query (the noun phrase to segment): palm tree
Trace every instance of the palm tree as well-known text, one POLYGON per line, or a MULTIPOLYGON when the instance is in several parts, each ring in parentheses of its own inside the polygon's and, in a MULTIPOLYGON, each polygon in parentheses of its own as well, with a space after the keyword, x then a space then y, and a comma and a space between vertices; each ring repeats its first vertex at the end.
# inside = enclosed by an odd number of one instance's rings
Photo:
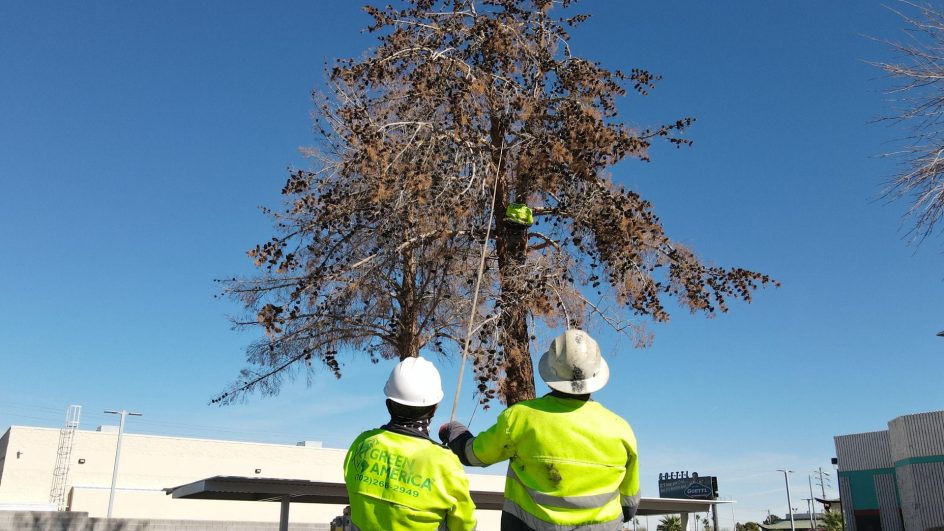
POLYGON ((675 515, 668 515, 661 518, 660 522, 657 526, 656 531, 683 531, 681 520, 679 516, 675 515))

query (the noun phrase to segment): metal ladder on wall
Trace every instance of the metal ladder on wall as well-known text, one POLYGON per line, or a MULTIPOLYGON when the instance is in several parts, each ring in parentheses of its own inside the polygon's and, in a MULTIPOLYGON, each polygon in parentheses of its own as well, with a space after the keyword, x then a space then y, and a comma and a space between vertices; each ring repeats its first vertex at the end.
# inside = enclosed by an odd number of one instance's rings
POLYGON ((50 503, 56 504, 58 511, 66 510, 66 491, 75 433, 79 426, 81 410, 81 405, 70 405, 67 410, 65 423, 60 432, 58 447, 50 494, 50 503))

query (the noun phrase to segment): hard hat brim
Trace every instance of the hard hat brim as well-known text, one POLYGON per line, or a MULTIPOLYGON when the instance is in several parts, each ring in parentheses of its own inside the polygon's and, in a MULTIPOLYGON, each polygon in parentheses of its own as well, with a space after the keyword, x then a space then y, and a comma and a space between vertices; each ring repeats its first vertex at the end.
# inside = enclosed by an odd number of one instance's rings
POLYGON ((444 396, 444 392, 441 390, 434 395, 427 397, 423 400, 410 400, 400 397, 390 389, 389 384, 385 386, 384 391, 385 397, 400 404, 408 406, 421 407, 431 406, 440 403, 444 396))
POLYGON ((607 384, 610 374, 607 362, 601 356, 600 361, 600 367, 596 374, 587 379, 579 380, 561 380, 559 375, 551 368, 547 351, 540 360, 538 365, 539 373, 543 381, 552 389, 563 393, 572 394, 589 394, 597 391, 601 389, 607 384))
POLYGON ((392 401, 403 405, 417 407, 426 407, 435 405, 441 402, 443 396, 441 395, 434 401, 425 402, 425 403, 418 401, 410 401, 399 398, 395 398, 387 396, 392 401))

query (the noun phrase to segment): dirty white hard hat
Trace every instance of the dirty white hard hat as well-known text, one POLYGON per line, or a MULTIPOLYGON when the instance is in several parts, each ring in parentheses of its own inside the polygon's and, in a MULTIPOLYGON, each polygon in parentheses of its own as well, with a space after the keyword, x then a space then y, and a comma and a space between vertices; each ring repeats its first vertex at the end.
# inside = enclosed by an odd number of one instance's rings
POLYGON ((421 357, 411 357, 403 360, 394 367, 385 385, 384 392, 389 399, 400 404, 411 406, 431 406, 440 402, 444 395, 439 372, 432 363, 421 357))
POLYGON ((589 394, 597 391, 605 386, 609 378, 609 368, 602 356, 598 344, 592 337, 582 330, 570 329, 554 339, 548 350, 539 361, 539 374, 551 389, 569 394, 589 394))

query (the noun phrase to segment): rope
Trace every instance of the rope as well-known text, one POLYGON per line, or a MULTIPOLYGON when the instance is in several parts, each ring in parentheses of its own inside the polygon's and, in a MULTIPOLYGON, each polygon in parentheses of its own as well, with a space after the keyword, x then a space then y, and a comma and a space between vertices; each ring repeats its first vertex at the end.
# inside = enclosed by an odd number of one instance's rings
POLYGON ((471 426, 473 420, 477 411, 480 401, 476 401, 473 410, 472 414, 471 414, 468 422, 466 425, 467 427, 471 426))
POLYGON ((503 141, 499 154, 498 164, 497 165, 485 237, 482 248, 482 252, 479 265, 465 341, 462 354, 462 360, 458 377, 450 418, 450 422, 455 422, 456 416, 457 406, 460 394, 465 367, 468 356, 468 350, 471 339, 474 319, 476 313, 478 300, 485 262, 488 250, 488 243, 494 216, 494 211, 497 193, 498 184, 500 177, 500 169, 503 157, 504 149, 504 143, 503 141))

